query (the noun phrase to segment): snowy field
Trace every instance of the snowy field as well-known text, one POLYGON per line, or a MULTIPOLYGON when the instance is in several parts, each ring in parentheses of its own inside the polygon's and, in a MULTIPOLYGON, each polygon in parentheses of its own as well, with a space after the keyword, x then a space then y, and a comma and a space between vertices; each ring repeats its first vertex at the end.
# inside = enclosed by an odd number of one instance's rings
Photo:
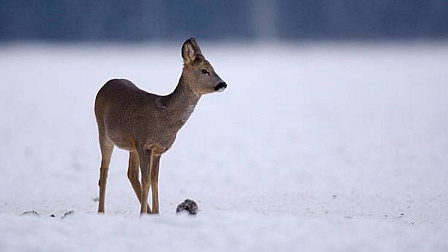
POLYGON ((235 45, 201 44, 203 52, 229 86, 225 92, 202 97, 191 118, 180 132, 173 148, 162 157, 159 183, 161 215, 139 218, 139 204, 126 177, 128 152, 115 148, 112 158, 106 197, 106 215, 96 215, 100 156, 93 107, 96 92, 110 78, 128 78, 145 90, 166 95, 174 89, 181 71, 180 40, 178 44, 125 46, 3 45, 0 49, 0 251, 352 251, 448 251, 448 43, 378 44, 235 45), (196 217, 175 214, 175 207, 186 198, 197 200, 200 211, 196 217), (29 210, 36 210, 41 217, 20 215, 29 210), (61 215, 72 209, 75 213, 61 220, 61 215))

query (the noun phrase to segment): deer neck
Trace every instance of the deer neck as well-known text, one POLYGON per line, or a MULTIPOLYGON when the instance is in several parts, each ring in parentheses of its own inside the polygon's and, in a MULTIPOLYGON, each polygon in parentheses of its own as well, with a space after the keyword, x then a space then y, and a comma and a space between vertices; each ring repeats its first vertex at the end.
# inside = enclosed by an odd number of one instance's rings
POLYGON ((171 94, 166 97, 166 107, 167 117, 169 121, 169 125, 176 131, 180 129, 185 123, 189 118, 194 109, 198 102, 201 96, 189 88, 185 80, 182 75, 175 90, 171 94))

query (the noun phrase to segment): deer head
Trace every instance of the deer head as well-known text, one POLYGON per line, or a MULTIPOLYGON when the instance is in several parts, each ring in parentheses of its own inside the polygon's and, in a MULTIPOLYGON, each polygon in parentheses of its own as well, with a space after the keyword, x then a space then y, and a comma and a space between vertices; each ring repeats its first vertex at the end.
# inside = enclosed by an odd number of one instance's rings
POLYGON ((185 81, 186 85, 194 92, 199 95, 211 93, 216 92, 221 92, 226 89, 227 85, 218 75, 215 71, 211 64, 206 60, 201 51, 197 43, 194 38, 190 38, 184 42, 181 53, 183 58, 184 64, 182 75, 185 81))

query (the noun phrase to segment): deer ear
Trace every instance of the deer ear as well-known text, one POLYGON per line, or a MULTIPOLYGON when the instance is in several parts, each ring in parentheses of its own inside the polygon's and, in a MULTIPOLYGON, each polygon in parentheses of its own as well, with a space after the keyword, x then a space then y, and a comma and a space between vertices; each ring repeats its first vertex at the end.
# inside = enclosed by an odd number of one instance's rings
POLYGON ((197 43, 194 38, 189 38, 191 39, 186 40, 183 45, 182 48, 182 57, 184 61, 185 64, 187 64, 195 60, 195 59, 198 55, 202 55, 201 51, 197 43))

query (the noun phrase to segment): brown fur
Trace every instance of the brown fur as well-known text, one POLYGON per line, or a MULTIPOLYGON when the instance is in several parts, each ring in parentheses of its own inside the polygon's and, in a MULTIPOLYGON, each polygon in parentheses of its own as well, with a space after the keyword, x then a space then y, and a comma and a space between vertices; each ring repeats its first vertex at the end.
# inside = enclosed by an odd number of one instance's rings
POLYGON ((171 147, 179 130, 185 123, 193 111, 202 94, 213 93, 219 85, 226 85, 216 73, 211 65, 204 57, 194 38, 190 38, 183 44, 181 53, 184 61, 183 71, 177 86, 173 92, 165 97, 149 93, 140 89, 129 80, 121 79, 114 79, 107 82, 98 92, 95 102, 95 112, 99 133, 99 140, 102 157, 100 172, 99 186, 100 188, 98 213, 104 213, 106 184, 110 160, 114 146, 130 151, 128 171, 128 177, 141 205, 141 213, 159 213, 158 190, 158 177, 160 156, 171 147), (148 195, 150 186, 152 190, 152 211, 148 204, 148 195), (142 180, 140 184, 138 170, 140 165, 142 180))

